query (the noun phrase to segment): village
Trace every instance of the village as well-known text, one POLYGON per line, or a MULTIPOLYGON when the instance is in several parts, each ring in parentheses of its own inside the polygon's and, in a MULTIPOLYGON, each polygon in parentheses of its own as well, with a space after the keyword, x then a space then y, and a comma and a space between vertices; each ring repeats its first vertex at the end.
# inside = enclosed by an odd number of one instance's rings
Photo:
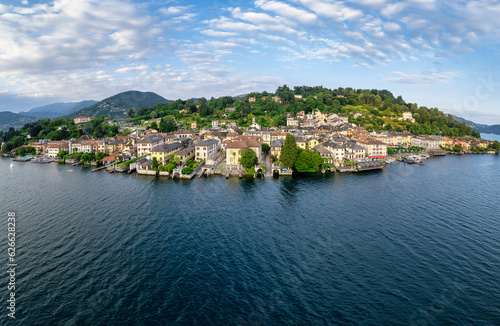
MULTIPOLYGON (((148 175, 190 179, 197 175, 254 176, 268 176, 291 175, 294 167, 284 166, 281 162, 281 154, 287 135, 292 135, 298 148, 320 154, 321 164, 310 172, 356 172, 383 168, 385 164, 395 161, 387 154, 393 154, 419 151, 431 156, 452 153, 468 153, 475 148, 487 149, 490 145, 490 141, 469 137, 449 138, 437 135, 432 136, 414 135, 407 131, 400 132, 390 131, 371 132, 349 121, 349 117, 343 114, 323 113, 315 109, 312 113, 298 112, 295 117, 288 113, 286 126, 265 128, 253 119, 249 127, 241 128, 232 120, 212 120, 210 128, 199 128, 196 120, 172 133, 160 133, 155 129, 147 128, 154 119, 137 124, 123 122, 118 124, 120 132, 128 135, 97 139, 85 135, 75 139, 56 141, 45 139, 30 143, 25 147, 31 147, 40 155, 33 159, 34 163, 44 163, 56 161, 77 165, 86 163, 97 167, 93 171, 105 169, 109 172, 124 172, 148 175), (241 162, 244 149, 251 149, 257 158, 254 167, 244 167, 241 162)), ((81 116, 74 119, 74 125, 82 125, 92 120, 90 117, 81 116)), ((401 119, 414 121, 411 112, 403 112, 401 119)), ((16 158, 20 161, 31 160, 30 156, 16 158)), ((353 118, 362 113, 350 112, 353 118)), ((231 112, 232 108, 226 108, 225 112, 231 112)))

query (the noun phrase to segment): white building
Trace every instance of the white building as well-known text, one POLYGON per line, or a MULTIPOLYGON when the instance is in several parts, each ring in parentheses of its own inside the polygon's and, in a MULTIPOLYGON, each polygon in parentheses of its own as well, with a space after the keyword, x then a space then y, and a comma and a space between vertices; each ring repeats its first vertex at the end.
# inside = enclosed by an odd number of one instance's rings
POLYGON ((195 146, 195 160, 198 161, 203 160, 201 159, 206 160, 217 153, 219 149, 219 141, 215 139, 210 139, 199 142, 195 146))
POLYGON ((139 157, 145 155, 149 153, 158 146, 165 144, 165 137, 161 136, 152 135, 138 141, 137 142, 137 156, 139 157))

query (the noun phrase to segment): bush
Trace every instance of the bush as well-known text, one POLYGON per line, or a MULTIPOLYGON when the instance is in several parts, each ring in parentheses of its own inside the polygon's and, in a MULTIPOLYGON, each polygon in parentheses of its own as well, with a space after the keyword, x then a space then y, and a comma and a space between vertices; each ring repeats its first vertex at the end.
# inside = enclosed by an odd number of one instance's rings
POLYGON ((166 167, 167 171, 170 173, 172 173, 176 166, 176 164, 174 163, 169 163, 166 167))
POLYGON ((158 165, 158 171, 168 171, 167 168, 167 166, 160 165, 159 167, 158 165))
POLYGON ((186 167, 182 169, 182 173, 185 174, 190 174, 192 173, 192 169, 190 167, 186 167))

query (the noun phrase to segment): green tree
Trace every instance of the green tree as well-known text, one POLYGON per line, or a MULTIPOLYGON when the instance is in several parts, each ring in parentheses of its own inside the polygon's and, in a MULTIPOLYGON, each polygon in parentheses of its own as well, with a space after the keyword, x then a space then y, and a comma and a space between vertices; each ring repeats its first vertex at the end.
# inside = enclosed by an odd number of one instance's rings
POLYGON ((84 153, 81 157, 81 161, 85 163, 86 162, 90 162, 92 158, 92 154, 88 153, 84 153))
POLYGON ((104 158, 106 156, 105 153, 101 152, 98 152, 95 154, 96 160, 100 160, 104 158))
POLYGON ((495 140, 496 141, 493 141, 490 145, 489 144, 490 148, 497 150, 496 151, 500 150, 500 142, 495 140))
POLYGON ((61 158, 70 153, 68 152, 70 151, 60 150, 57 155, 57 157, 61 158))
POLYGON ((241 151, 241 156, 240 163, 242 166, 246 168, 250 168, 254 166, 258 163, 258 159, 257 156, 253 150, 249 148, 246 148, 241 151))
POLYGON ((172 162, 170 163, 166 166, 167 171, 170 173, 172 173, 176 166, 176 164, 172 162))
POLYGON ((26 147, 20 147, 15 150, 15 154, 19 156, 24 156, 27 152, 27 151, 26 147))
POLYGON ((158 168, 158 162, 156 157, 153 157, 152 162, 152 170, 157 170, 158 168))
POLYGON ((190 174, 192 173, 192 169, 189 167, 185 167, 182 169, 182 173, 185 174, 190 174))
POLYGON ((181 164, 180 163, 180 157, 174 154, 172 154, 170 158, 170 162, 172 162, 176 164, 177 165, 181 164))
POLYGON ((294 166, 296 170, 300 172, 304 172, 308 170, 310 165, 310 163, 312 160, 312 153, 308 150, 304 150, 298 155, 294 166))
POLYGON ((290 134, 289 133, 286 137, 284 144, 281 150, 280 158, 282 163, 285 167, 292 168, 295 166, 295 162, 297 158, 298 153, 297 152, 297 148, 296 141, 294 136, 290 134))
POLYGON ((263 143, 262 146, 262 152, 267 153, 270 151, 270 147, 267 143, 263 143))
POLYGON ((295 163, 295 167, 297 171, 302 172, 310 172, 317 171, 319 167, 322 163, 322 161, 321 157, 317 151, 313 152, 309 150, 303 150, 298 156, 295 163))
POLYGON ((131 107, 128 112, 128 117, 133 118, 135 117, 135 113, 133 109, 131 107))

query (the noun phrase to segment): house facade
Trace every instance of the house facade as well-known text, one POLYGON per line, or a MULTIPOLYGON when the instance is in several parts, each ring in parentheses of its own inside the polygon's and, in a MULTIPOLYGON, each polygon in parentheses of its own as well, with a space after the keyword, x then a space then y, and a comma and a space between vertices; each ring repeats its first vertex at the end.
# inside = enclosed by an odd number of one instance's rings
POLYGON ((180 142, 173 142, 175 143, 167 144, 162 144, 154 147, 151 151, 151 159, 156 158, 158 165, 167 165, 170 160, 171 155, 176 153, 182 149, 182 146, 180 142))
POLYGON ((219 141, 215 139, 208 139, 203 141, 199 142, 195 145, 195 160, 197 161, 206 160, 214 155, 218 152, 219 148, 219 141))

